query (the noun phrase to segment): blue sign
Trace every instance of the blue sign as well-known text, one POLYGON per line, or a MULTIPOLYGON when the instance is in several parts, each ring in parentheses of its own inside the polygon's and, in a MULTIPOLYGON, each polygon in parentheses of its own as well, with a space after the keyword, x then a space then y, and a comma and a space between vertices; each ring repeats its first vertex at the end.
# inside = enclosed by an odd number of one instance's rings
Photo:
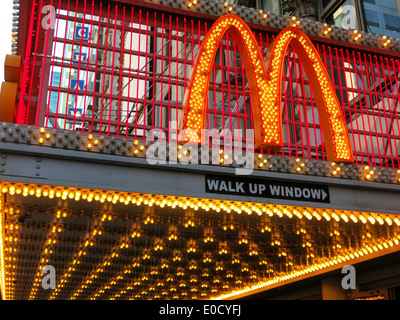
MULTIPOLYGON (((76 80, 71 80, 71 89, 77 89, 78 86, 78 81, 76 80)), ((85 85, 85 84, 84 80, 79 80, 79 88, 78 88, 79 90, 83 90, 85 85)))
POLYGON ((81 61, 81 65, 85 65, 86 64, 82 64, 82 62, 86 62, 87 60, 87 55, 86 53, 74 52, 73 55, 73 62, 74 60, 73 64, 79 64, 79 61, 80 63, 81 61))
POLYGON ((76 27, 75 32, 75 39, 78 39, 89 40, 89 29, 88 27, 84 27, 84 28, 80 26, 81 27, 76 27))
MULTIPOLYGON (((68 115, 77 117, 81 117, 83 112, 81 108, 76 108, 75 110, 75 107, 69 107, 67 111, 68 113, 68 115)), ((67 119, 68 124, 69 123, 71 123, 75 120, 69 119, 67 119)), ((76 122, 76 124, 78 124, 81 122, 76 122)))
POLYGON ((80 108, 76 108, 76 113, 75 111, 75 107, 69 107, 68 110, 68 115, 73 115, 74 117, 74 115, 78 117, 82 115, 82 109, 80 108))

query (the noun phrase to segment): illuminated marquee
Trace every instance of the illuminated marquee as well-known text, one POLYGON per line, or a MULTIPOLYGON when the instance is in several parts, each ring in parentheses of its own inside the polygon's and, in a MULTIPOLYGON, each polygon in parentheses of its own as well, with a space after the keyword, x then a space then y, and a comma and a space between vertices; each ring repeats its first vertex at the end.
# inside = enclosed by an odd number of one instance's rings
POLYGON ((243 61, 248 82, 254 123, 256 149, 266 149, 275 150, 283 146, 281 101, 282 75, 285 55, 289 45, 293 47, 301 60, 313 91, 320 119, 328 161, 353 161, 353 154, 345 121, 342 114, 339 102, 328 74, 316 49, 306 35, 297 28, 288 28, 281 31, 270 46, 265 64, 257 42, 252 32, 243 20, 233 15, 226 15, 217 20, 207 34, 203 42, 196 60, 189 85, 185 96, 184 105, 185 114, 180 129, 194 132, 198 135, 186 135, 186 141, 201 143, 201 130, 205 128, 205 124, 208 90, 212 68, 218 47, 224 35, 228 32, 235 41, 243 61))

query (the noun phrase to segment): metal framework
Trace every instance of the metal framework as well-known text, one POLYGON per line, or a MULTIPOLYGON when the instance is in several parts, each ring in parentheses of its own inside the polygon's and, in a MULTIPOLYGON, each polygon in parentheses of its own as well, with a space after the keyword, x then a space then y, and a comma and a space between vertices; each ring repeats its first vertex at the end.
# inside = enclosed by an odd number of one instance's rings
MULTIPOLYGON (((81 0, 71 1, 33 1, 21 90, 16 122, 26 124, 139 139, 154 139, 155 129, 164 131, 168 140, 175 139, 182 114, 182 103, 198 50, 212 22, 195 16, 183 16, 173 12, 162 12, 152 9, 118 3, 81 0), (56 8, 52 13, 42 9, 46 4, 56 8), (49 19, 48 28, 42 28, 49 19)), ((355 48, 314 41, 315 45, 330 76, 345 117, 356 164, 399 168, 399 144, 400 134, 399 109, 399 78, 400 65, 398 57, 355 48)), ((290 47, 285 58, 285 71, 282 76, 282 125, 284 143, 282 149, 270 154, 309 159, 326 160, 326 150, 315 99, 301 61, 295 49, 290 47)), ((248 83, 235 40, 227 34, 220 44, 212 70, 208 94, 206 127, 220 132, 242 130, 245 150, 254 150, 253 139, 246 136, 246 130, 254 127, 248 83)), ((253 29, 253 33, 259 44, 261 52, 265 55, 276 34, 264 29, 253 29)), ((223 134, 222 145, 233 138, 223 134)))

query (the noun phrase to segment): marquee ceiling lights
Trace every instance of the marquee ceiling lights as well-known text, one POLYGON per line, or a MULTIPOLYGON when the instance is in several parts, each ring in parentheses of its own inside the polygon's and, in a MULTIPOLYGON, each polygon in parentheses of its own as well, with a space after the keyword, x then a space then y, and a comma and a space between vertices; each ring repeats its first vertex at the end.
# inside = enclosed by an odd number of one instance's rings
POLYGON ((249 86, 253 114, 256 149, 275 149, 283 146, 281 105, 282 77, 285 57, 289 44, 294 47, 303 64, 313 90, 324 136, 325 145, 328 161, 353 161, 353 153, 348 135, 347 128, 336 93, 321 59, 315 47, 304 33, 293 27, 284 29, 271 44, 267 58, 267 69, 265 66, 263 56, 251 30, 241 19, 233 15, 226 15, 217 20, 208 32, 199 51, 185 97, 184 104, 185 113, 181 129, 190 131, 186 136, 187 141, 200 142, 201 132, 205 127, 208 91, 212 68, 219 45, 224 35, 228 32, 235 41, 242 57, 249 86), (198 135, 194 138, 190 135, 193 131, 198 135))
POLYGON ((350 222, 375 223, 391 225, 394 223, 400 227, 400 219, 391 215, 372 213, 359 213, 351 211, 315 208, 310 211, 301 209, 303 207, 290 206, 268 205, 261 203, 212 199, 208 199, 161 195, 98 190, 78 188, 5 182, 0 183, 1 192, 12 196, 19 195, 26 197, 33 196, 37 198, 45 197, 51 199, 71 200, 80 201, 117 204, 118 203, 128 206, 142 206, 149 207, 156 206, 162 208, 166 207, 175 208, 211 211, 219 212, 254 215, 262 215, 294 218, 311 220, 315 219, 319 221, 323 218, 328 222, 333 219, 337 221, 350 222), (291 210, 281 209, 287 207, 291 210))
POLYGON ((394 250, 400 245, 400 221, 397 216, 371 213, 259 204, 138 194, 126 206, 127 195, 111 191, 89 190, 47 186, 10 184, 2 187, 2 192, 7 195, 7 202, 1 204, 1 231, 2 291, 6 299, 192 299, 233 298, 322 271, 394 250), (45 290, 41 289, 42 267, 47 264, 53 265, 57 271, 57 290, 45 290), (97 193, 105 202, 95 201, 97 193), (235 206, 243 210, 241 214, 234 210, 235 206), (93 196, 93 204, 86 198, 93 196), (25 281, 31 281, 32 286, 27 286, 25 281), (52 189, 55 197, 51 199, 52 189), (48 199, 41 199, 47 194, 48 199))

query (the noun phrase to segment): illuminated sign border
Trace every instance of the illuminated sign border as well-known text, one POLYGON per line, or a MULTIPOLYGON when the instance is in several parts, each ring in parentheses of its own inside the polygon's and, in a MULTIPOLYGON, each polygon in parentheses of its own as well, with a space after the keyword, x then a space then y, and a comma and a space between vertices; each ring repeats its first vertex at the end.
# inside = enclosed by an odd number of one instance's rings
POLYGON ((309 38, 302 31, 293 27, 287 28, 281 31, 270 46, 265 64, 257 42, 251 30, 243 20, 233 15, 225 15, 216 21, 207 34, 200 48, 184 98, 184 115, 179 128, 197 135, 185 134, 185 141, 201 143, 201 131, 205 125, 208 90, 212 68, 218 47, 223 37, 226 33, 230 34, 235 41, 243 61, 248 82, 254 123, 256 149, 277 150, 283 146, 281 101, 282 81, 282 75, 284 68, 284 60, 289 44, 293 47, 302 62, 314 94, 323 133, 328 161, 343 161, 350 162, 354 161, 352 149, 346 125, 335 90, 330 80, 329 75, 316 49, 309 38))

